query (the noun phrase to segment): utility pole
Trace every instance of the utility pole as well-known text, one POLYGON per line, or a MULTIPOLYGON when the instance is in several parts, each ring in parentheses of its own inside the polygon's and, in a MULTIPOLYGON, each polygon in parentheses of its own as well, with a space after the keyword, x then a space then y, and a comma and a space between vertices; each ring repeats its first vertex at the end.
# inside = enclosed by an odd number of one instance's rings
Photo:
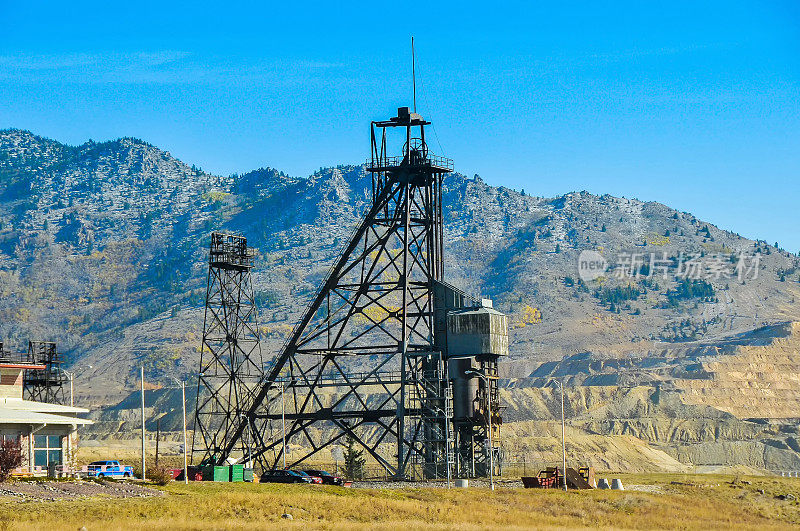
POLYGON ((145 405, 144 382, 144 369, 142 365, 140 368, 141 384, 141 458, 142 480, 144 482, 146 478, 145 463, 145 405))
POLYGON ((280 382, 281 404, 282 435, 282 448, 283 468, 286 469, 286 435, 285 412, 284 385, 284 383, 280 382))
POLYGON ((180 384, 182 393, 182 402, 183 424, 183 459, 184 465, 183 467, 184 483, 188 485, 188 473, 187 440, 186 417, 186 408, 185 385, 185 381, 179 379, 175 377, 171 377, 176 383, 180 384))
POLYGON ((184 469, 184 483, 188 485, 188 470, 187 447, 186 420, 186 407, 185 386, 185 382, 181 380, 183 415, 183 447, 184 469))
POLYGON ((62 372, 68 376, 70 384, 70 406, 74 408, 74 390, 73 383, 74 373, 70 371, 64 370, 62 368, 62 372))
MULTIPOLYGON (((74 379, 77 375, 75 371, 70 371, 62 369, 62 372, 68 376, 70 384, 70 406, 74 408, 74 379)), ((87 369, 91 369, 93 368, 92 364, 82 368, 81 372, 83 372, 87 369)))
POLYGON ((566 470, 566 461, 565 438, 565 425, 564 402, 564 392, 563 383, 562 381, 560 386, 561 390, 561 409, 562 431, 562 453, 563 459, 564 481, 564 491, 567 491, 566 470))
POLYGON ((563 468, 562 470, 563 486, 563 490, 566 491, 568 490, 566 477, 566 461, 565 438, 565 424, 564 401, 564 388, 563 381, 556 380, 559 385, 561 393, 561 405, 562 443, 563 468))
POLYGON ((155 455, 156 453, 155 462, 156 467, 158 466, 159 454, 160 432, 160 418, 158 418, 157 421, 157 431, 156 444, 156 448, 155 455))

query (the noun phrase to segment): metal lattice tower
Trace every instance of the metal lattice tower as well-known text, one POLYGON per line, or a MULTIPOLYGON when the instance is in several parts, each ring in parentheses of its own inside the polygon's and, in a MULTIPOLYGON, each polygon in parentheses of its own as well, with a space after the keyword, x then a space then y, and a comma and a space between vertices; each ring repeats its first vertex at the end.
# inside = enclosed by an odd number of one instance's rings
POLYGON ((215 232, 211 234, 204 324, 197 392, 196 419, 192 448, 193 455, 197 453, 206 458, 214 459, 224 451, 228 457, 234 452, 249 453, 247 436, 240 438, 238 446, 232 435, 250 431, 251 426, 244 415, 252 403, 264 373, 259 338, 254 292, 251 275, 254 253, 244 236, 215 232))
POLYGON ((56 342, 29 341, 27 356, 27 362, 46 366, 44 370, 26 370, 23 378, 24 390, 24 397, 29 400, 54 404, 67 405, 68 403, 64 387, 68 382, 67 376, 62 367, 63 360, 57 351, 56 342))
MULTIPOLYGON (((443 276, 442 176, 452 171, 452 161, 429 154, 425 141, 425 127, 430 123, 407 108, 399 108, 397 117, 371 123, 371 155, 366 167, 372 174, 372 204, 270 369, 247 414, 252 425, 265 420, 281 420, 281 414, 268 405, 281 397, 274 391, 281 383, 285 390, 286 437, 302 449, 286 461, 289 467, 313 457, 321 450, 352 436, 394 478, 408 477, 414 455, 430 462, 430 452, 426 455, 426 436, 442 441, 447 439, 440 426, 446 426, 445 381, 441 350, 436 347, 434 335, 433 284, 443 276), (399 156, 390 156, 388 144, 394 131, 401 133, 394 141, 401 147, 399 156)), ((276 468, 282 459, 282 441, 261 436, 256 442, 253 455, 264 469, 276 468)), ((216 462, 221 462, 234 451, 248 425, 240 424, 216 462)), ((447 454, 442 447, 439 459, 447 463, 447 454)))

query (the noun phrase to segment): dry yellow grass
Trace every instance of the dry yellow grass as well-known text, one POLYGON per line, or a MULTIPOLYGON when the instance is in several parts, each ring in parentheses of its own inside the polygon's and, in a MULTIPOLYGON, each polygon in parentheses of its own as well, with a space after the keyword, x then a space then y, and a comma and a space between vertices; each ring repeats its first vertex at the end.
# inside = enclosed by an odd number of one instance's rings
POLYGON ((173 483, 162 489, 169 494, 163 498, 110 500, 94 499, 29 503, 0 501, 0 529, 97 529, 144 529, 151 531, 166 529, 198 529, 241 530, 280 527, 334 529, 445 529, 530 528, 553 529, 576 528, 637 529, 750 529, 789 528, 800 524, 800 506, 797 501, 775 499, 777 494, 800 493, 800 480, 753 477, 732 486, 732 477, 675 475, 671 476, 622 476, 628 484, 652 485, 659 493, 632 491, 594 491, 572 492, 514 489, 501 489, 493 493, 485 489, 401 489, 369 490, 326 487, 262 484, 173 483), (284 512, 292 514, 294 521, 280 519, 284 512))

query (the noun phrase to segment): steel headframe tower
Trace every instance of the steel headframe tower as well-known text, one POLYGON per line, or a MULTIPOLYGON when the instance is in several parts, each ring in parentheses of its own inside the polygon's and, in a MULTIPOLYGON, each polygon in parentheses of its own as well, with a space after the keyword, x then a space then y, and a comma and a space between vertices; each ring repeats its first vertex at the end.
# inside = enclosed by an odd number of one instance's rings
POLYGON ((240 452, 247 461, 249 452, 248 447, 243 444, 236 446, 233 434, 241 435, 248 421, 244 415, 252 403, 264 374, 259 338, 254 291, 251 276, 254 254, 244 236, 215 232, 211 234, 204 324, 197 392, 196 416, 192 453, 199 453, 207 460, 214 460, 225 450, 227 458, 234 452, 240 452))
MULTIPOLYGON (((366 165, 372 176, 372 204, 274 362, 247 415, 252 425, 264 420, 281 420, 277 407, 264 407, 275 401, 285 399, 285 437, 304 450, 294 452, 286 465, 293 466, 348 438, 354 438, 392 477, 406 478, 415 459, 430 462, 429 442, 445 440, 446 410, 444 406, 446 379, 442 356, 434 343, 433 284, 443 276, 442 176, 452 171, 452 161, 429 154, 425 141, 425 127, 430 123, 404 106, 393 119, 371 123, 371 156, 366 165), (388 144, 392 141, 403 148, 398 156, 390 156, 388 144), (286 396, 276 392, 280 384, 286 396)), ((254 453, 263 469, 277 468, 283 459, 282 437, 274 439, 259 438, 254 453)), ((221 462, 233 449, 247 427, 241 424, 216 462, 221 462)))
POLYGON ((64 388, 68 380, 62 366, 63 361, 54 342, 29 341, 27 356, 27 362, 46 366, 44 370, 26 370, 24 377, 24 395, 28 400, 64 405, 68 404, 64 388))

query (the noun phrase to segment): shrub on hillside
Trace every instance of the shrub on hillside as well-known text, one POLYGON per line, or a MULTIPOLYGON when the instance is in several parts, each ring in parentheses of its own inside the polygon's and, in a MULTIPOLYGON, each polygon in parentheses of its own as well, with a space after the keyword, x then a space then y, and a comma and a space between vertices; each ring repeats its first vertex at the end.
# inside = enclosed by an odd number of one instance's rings
POLYGON ((158 465, 147 468, 147 479, 160 486, 166 485, 173 480, 173 477, 170 469, 162 465, 158 465))

